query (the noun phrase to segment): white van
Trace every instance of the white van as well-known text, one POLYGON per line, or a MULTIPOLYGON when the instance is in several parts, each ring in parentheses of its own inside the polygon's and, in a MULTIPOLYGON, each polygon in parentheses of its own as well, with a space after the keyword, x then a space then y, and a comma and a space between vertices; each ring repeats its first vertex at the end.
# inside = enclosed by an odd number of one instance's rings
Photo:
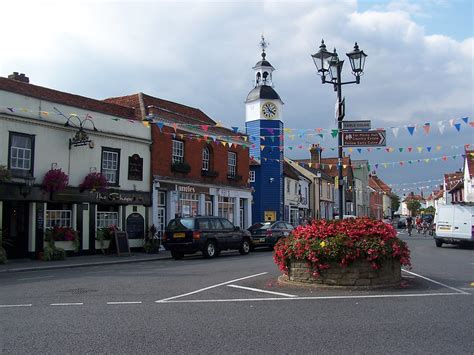
POLYGON ((452 204, 454 205, 439 205, 436 211, 434 222, 436 226, 434 239, 437 247, 441 247, 443 243, 450 244, 474 243, 474 205, 452 204))

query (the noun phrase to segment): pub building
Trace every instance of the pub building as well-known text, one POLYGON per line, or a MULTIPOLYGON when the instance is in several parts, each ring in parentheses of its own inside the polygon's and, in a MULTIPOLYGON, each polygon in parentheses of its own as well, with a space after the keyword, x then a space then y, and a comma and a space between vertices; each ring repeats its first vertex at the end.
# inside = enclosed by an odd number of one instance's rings
POLYGON ((167 223, 175 217, 203 215, 223 216, 241 228, 248 228, 252 222, 252 197, 249 182, 249 151, 247 137, 232 130, 222 127, 199 109, 157 98, 141 93, 104 100, 129 107, 141 107, 142 119, 151 122, 152 145, 151 172, 153 178, 152 201, 152 219, 159 232, 162 233, 167 223))
MULTIPOLYGON (((79 239, 79 253, 91 253, 100 252, 101 246, 97 240, 98 230, 114 225, 128 233, 130 247, 142 247, 145 234, 151 223, 151 190, 150 165, 151 129, 137 119, 137 114, 134 109, 102 101, 62 92, 31 84, 24 74, 15 73, 6 78, 0 78, 0 226, 5 243, 8 258, 37 257, 44 251, 46 229, 53 227, 69 227, 76 231, 79 239), (65 188, 46 190, 51 182, 46 176, 51 173, 58 175, 59 168, 68 181, 65 188), (90 178, 99 175, 94 173, 101 173, 107 181, 107 188, 90 178)), ((75 249, 71 241, 60 241, 55 244, 67 250, 75 249)))

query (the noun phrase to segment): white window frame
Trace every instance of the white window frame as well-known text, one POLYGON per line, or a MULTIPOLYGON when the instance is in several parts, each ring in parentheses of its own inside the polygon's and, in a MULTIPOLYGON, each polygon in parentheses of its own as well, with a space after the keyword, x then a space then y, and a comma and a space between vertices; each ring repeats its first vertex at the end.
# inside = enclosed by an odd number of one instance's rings
POLYGON ((237 158, 237 153, 229 151, 228 154, 228 175, 234 177, 232 176, 236 176, 237 158))
POLYGON ((71 228, 72 226, 72 210, 46 210, 45 226, 46 228, 61 227, 67 227, 71 228))
POLYGON ((179 140, 172 140, 172 163, 182 163, 184 160, 184 142, 179 140))
POLYGON ((106 148, 103 148, 102 153, 102 173, 106 178, 108 183, 113 184, 118 184, 119 163, 120 155, 118 151, 110 150, 106 148))
POLYGON ((31 170, 32 162, 32 158, 33 140, 32 136, 11 132, 10 143, 11 141, 10 150, 10 169, 16 170, 29 171, 31 170), (30 148, 27 148, 13 145, 13 136, 23 138, 29 140, 30 148))
POLYGON ((118 226, 119 213, 114 211, 97 211, 96 214, 96 227, 97 229, 102 228, 106 228, 113 225, 118 226))
POLYGON ((255 182, 255 171, 251 170, 249 172, 249 182, 255 182))
POLYGON ((202 170, 205 171, 209 171, 210 167, 210 151, 208 147, 205 147, 202 152, 202 170))

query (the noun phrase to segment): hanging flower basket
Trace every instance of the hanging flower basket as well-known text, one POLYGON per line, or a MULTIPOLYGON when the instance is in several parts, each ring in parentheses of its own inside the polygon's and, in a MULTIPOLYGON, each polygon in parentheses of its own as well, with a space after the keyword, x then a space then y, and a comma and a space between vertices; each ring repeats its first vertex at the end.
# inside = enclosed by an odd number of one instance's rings
POLYGON ((81 192, 88 190, 92 192, 102 192, 106 191, 108 184, 106 177, 103 174, 95 172, 92 172, 87 175, 86 176, 83 182, 79 185, 80 191, 81 192))
POLYGON ((0 165, 0 182, 6 181, 10 181, 11 179, 11 174, 7 167, 3 165, 0 165))
POLYGON ((64 173, 61 169, 50 169, 45 175, 43 179, 43 189, 48 192, 52 193, 64 190, 67 186, 69 182, 68 175, 64 173))

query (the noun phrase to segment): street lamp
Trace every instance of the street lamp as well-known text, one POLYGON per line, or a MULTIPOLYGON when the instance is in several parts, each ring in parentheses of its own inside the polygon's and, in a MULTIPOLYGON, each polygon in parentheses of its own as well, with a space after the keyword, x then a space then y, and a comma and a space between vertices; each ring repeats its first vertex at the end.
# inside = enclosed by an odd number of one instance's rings
POLYGON ((25 199, 31 192, 31 190, 34 184, 35 178, 29 174, 24 177, 24 185, 20 185, 20 193, 25 199))
POLYGON ((341 74, 344 60, 340 60, 337 54, 336 49, 332 52, 327 51, 326 46, 323 39, 318 52, 312 55, 313 60, 317 69, 318 74, 322 76, 322 84, 326 83, 333 84, 334 89, 337 93, 338 105, 337 115, 338 125, 338 178, 339 208, 339 219, 342 220, 344 215, 343 208, 344 207, 343 194, 342 153, 343 153, 342 138, 342 121, 345 115, 345 105, 342 96, 342 85, 360 83, 360 77, 363 73, 365 62, 367 55, 359 48, 356 41, 353 51, 346 53, 350 61, 352 72, 356 79, 355 81, 341 82, 341 74), (330 81, 325 79, 329 73, 330 81))

